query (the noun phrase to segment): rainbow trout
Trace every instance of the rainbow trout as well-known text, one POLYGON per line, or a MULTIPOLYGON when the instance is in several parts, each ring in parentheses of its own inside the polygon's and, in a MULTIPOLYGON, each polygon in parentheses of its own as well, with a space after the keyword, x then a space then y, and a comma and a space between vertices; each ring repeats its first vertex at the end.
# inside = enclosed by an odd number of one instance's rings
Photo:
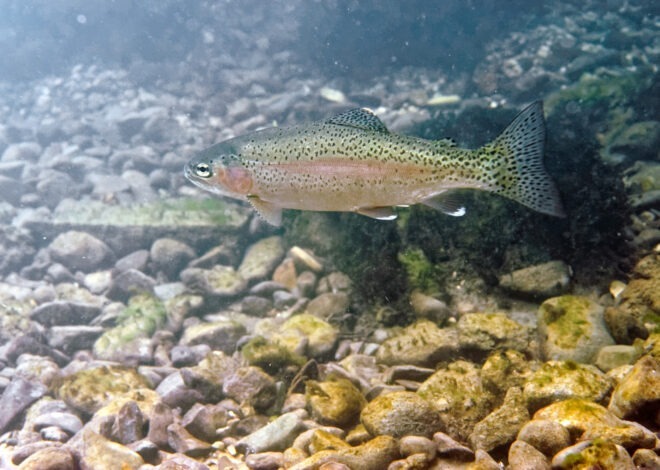
POLYGON ((447 139, 435 141, 391 133, 375 115, 366 109, 355 109, 322 121, 285 128, 270 128, 221 142, 203 151, 185 166, 185 176, 199 187, 217 194, 247 201, 269 224, 280 225, 283 208, 322 211, 350 211, 383 220, 396 219, 395 207, 422 203, 454 216, 462 216, 466 211, 453 189, 470 188, 488 191, 514 200, 536 211, 555 216, 564 216, 558 192, 543 165, 545 130, 542 102, 532 104, 520 113, 498 138, 476 150, 462 149, 447 139))

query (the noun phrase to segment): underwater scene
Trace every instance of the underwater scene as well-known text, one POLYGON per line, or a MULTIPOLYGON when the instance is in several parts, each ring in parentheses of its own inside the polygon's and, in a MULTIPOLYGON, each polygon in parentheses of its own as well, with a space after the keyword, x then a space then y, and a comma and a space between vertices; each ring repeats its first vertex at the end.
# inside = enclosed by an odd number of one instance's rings
POLYGON ((660 2, 649 0, 462 1, 458 0, 141 0, 2 0, 0 10, 0 469, 44 470, 167 469, 417 470, 660 469, 660 2))

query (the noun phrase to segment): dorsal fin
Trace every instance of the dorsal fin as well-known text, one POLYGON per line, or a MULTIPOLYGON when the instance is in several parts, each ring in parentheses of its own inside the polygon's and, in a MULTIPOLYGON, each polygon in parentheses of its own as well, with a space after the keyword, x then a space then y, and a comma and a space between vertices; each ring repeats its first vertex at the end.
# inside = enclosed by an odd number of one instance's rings
POLYGON ((356 108, 330 118, 325 121, 326 123, 336 125, 352 127, 365 130, 385 133, 389 132, 385 125, 378 117, 369 110, 365 108, 356 108))

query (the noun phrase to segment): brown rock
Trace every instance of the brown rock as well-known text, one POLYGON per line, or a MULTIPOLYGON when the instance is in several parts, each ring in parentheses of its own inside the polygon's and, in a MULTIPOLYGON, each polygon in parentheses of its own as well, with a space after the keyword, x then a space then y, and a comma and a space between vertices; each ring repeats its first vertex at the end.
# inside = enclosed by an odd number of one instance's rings
POLYGON ((55 447, 51 446, 40 450, 36 452, 22 462, 17 469, 22 470, 75 470, 76 466, 72 454, 66 449, 59 447, 55 447))
POLYGON ((362 411, 360 418, 362 423, 372 436, 383 435, 398 437, 412 435, 430 437, 436 432, 442 430, 443 426, 438 413, 430 403, 415 393, 406 391, 401 391, 380 395, 370 402, 362 411))
POLYGON ((550 470, 550 465, 547 459, 543 453, 539 452, 536 448, 524 441, 517 440, 510 446, 508 455, 510 470, 550 470))
POLYGON ((569 446, 571 442, 571 437, 569 431, 557 421, 541 419, 534 419, 523 426, 517 437, 518 441, 523 441, 528 443, 542 453, 547 457, 551 457, 564 448, 569 446))

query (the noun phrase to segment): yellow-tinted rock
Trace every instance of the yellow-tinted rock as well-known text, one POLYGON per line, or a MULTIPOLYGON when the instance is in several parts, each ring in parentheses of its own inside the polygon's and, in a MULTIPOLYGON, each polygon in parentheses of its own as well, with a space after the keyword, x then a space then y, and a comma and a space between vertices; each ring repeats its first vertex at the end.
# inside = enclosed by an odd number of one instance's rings
POLYGON ((395 437, 402 437, 408 435, 431 437, 435 432, 444 430, 439 415, 430 403, 415 393, 404 391, 400 391, 380 395, 370 402, 362 411, 360 419, 367 430, 372 436, 381 435, 389 435, 395 437))
POLYGON ((606 375, 594 366, 576 363, 572 361, 550 361, 543 364, 539 369, 535 371, 525 384, 523 391, 529 407, 533 411, 551 403, 572 398, 581 398, 599 402, 605 401, 613 386, 613 381, 606 375))
POLYGON ((442 359, 455 356, 458 350, 458 334, 456 328, 438 328, 433 322, 426 320, 420 320, 405 328, 398 334, 393 336, 382 343, 376 354, 378 362, 387 365, 397 365, 401 364, 421 366, 433 366, 442 359))
POLYGON ((92 414, 108 403, 134 389, 148 388, 147 380, 133 369, 120 366, 103 366, 94 368, 83 370, 63 379, 58 389, 58 394, 69 406, 86 413, 92 414))
POLYGON ((37 451, 31 455, 18 466, 18 470, 74 470, 76 467, 72 454, 67 449, 56 447, 48 447, 37 451))
POLYGON ((529 350, 532 344, 531 330, 511 319, 505 313, 474 313, 462 315, 457 324, 459 335, 459 340, 461 348, 483 351, 491 351, 496 348, 511 349, 525 352, 529 350))
POLYGON ((111 441, 100 435, 90 430, 86 429, 80 439, 82 440, 81 446, 83 450, 80 463, 82 468, 99 469, 108 469, 115 468, 125 470, 137 470, 144 462, 140 455, 124 446, 115 442, 111 441))
POLYGON ((655 435, 650 431, 639 424, 621 420, 604 407, 588 400, 580 399, 569 399, 548 406, 537 411, 534 415, 534 419, 544 419, 556 421, 568 429, 572 436, 577 436, 578 440, 594 439, 599 438, 608 440, 628 448, 636 448, 641 447, 648 448, 655 445, 655 435))
POLYGON ((496 448, 513 442, 521 428, 525 424, 531 419, 525 403, 521 389, 517 387, 509 389, 502 405, 476 424, 473 431, 469 437, 469 442, 473 449, 482 449, 486 451, 490 451, 496 448))
POLYGON ((594 469, 603 469, 634 470, 635 466, 630 456, 623 447, 603 439, 597 439, 592 441, 580 442, 559 452, 552 460, 552 468, 565 470, 594 469))
POLYGON ((547 360, 571 360, 584 363, 593 363, 601 347, 615 344, 605 324, 603 307, 587 298, 579 296, 566 295, 548 299, 540 306, 538 314, 538 328, 539 336, 543 339, 541 346, 543 357, 547 360))
POLYGON ((382 470, 388 468, 389 463, 400 457, 397 443, 395 439, 389 436, 379 436, 359 446, 335 450, 328 450, 319 452, 291 467, 290 470, 310 470, 320 468, 323 464, 331 462, 337 462, 345 465, 352 469, 367 470, 382 470))
POLYGON ((648 415, 660 407, 660 360, 654 357, 647 355, 638 360, 631 371, 627 374, 615 388, 610 401, 609 408, 615 415, 621 418, 626 418, 636 415, 648 415))
POLYGON ((474 364, 466 361, 455 361, 444 368, 440 369, 425 381, 420 387, 417 392, 421 397, 427 400, 439 411, 442 421, 446 425, 447 433, 456 438, 464 440, 469 436, 475 424, 484 418, 492 409, 495 399, 494 395, 482 385, 479 368, 474 364))
POLYGON ((316 382, 311 380, 306 382, 306 398, 313 417, 321 423, 338 426, 342 426, 357 422, 361 411, 366 402, 360 391, 347 379, 339 379, 335 381, 316 382))

